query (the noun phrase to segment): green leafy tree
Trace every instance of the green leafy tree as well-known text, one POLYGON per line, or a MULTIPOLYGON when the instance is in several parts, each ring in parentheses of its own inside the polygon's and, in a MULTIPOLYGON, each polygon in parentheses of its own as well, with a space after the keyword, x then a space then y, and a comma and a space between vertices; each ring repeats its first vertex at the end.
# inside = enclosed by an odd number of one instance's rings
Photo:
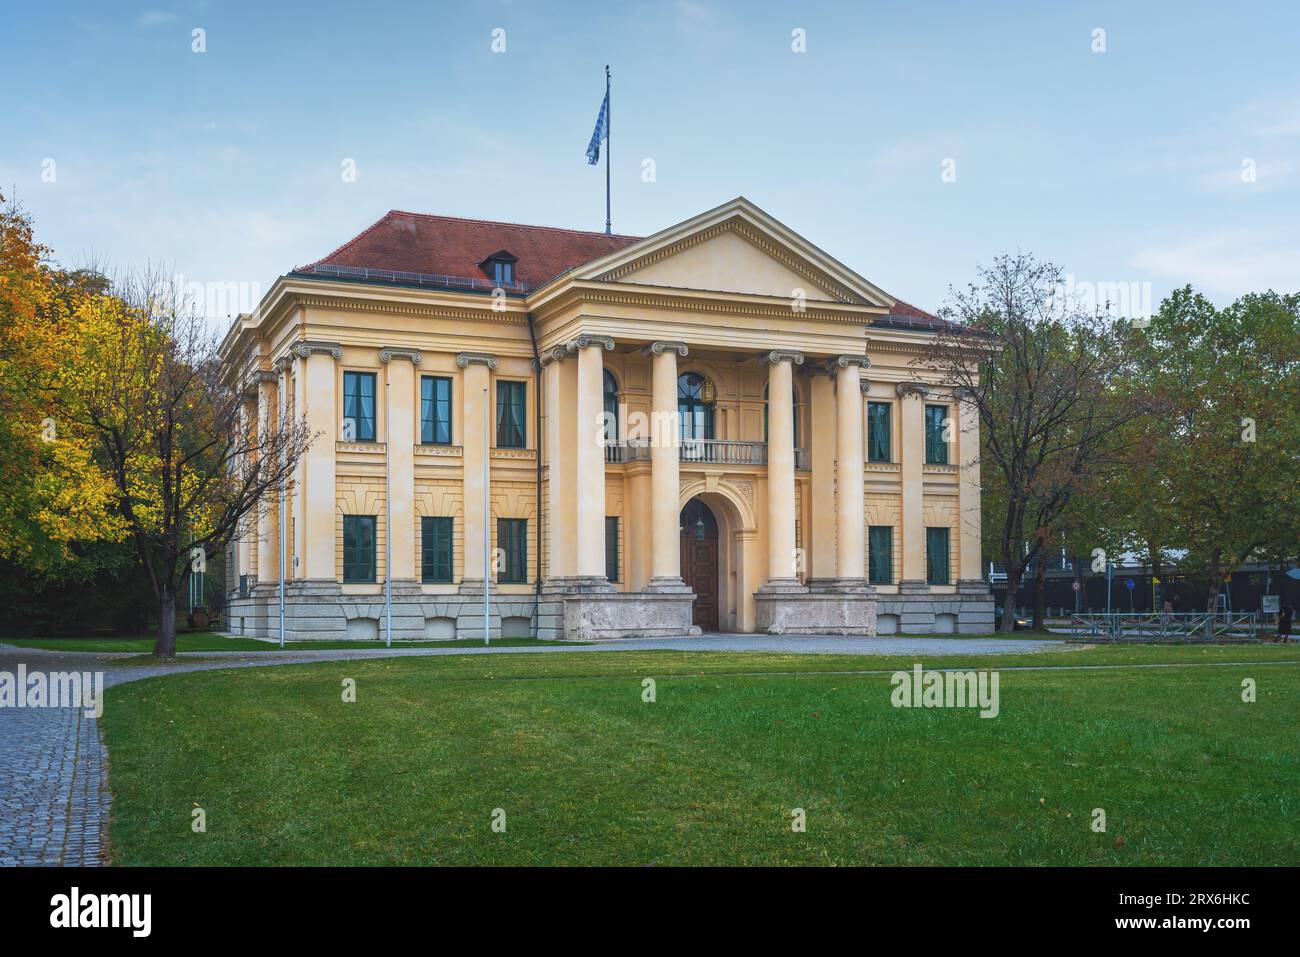
POLYGON ((1281 563, 1296 557, 1300 541, 1300 295, 1248 294, 1222 310, 1187 286, 1168 296, 1148 328, 1134 334, 1135 387, 1161 399, 1166 413, 1140 421, 1143 454, 1132 461, 1132 532, 1155 556, 1168 547, 1187 550, 1183 565, 1209 582, 1208 608, 1213 610, 1227 573, 1251 559, 1281 563))

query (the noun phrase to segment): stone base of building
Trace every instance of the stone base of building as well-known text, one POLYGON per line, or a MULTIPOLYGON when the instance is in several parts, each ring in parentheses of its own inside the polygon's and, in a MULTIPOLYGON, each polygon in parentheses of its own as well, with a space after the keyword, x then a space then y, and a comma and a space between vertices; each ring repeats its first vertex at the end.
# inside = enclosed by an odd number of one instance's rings
POLYGON ((919 581, 901 581, 898 594, 877 596, 877 630, 880 635, 897 634, 978 634, 994 632, 994 600, 987 583, 978 579, 958 581, 956 594, 932 594, 930 585, 919 581))
POLYGON ((664 637, 700 634, 700 629, 692 624, 694 595, 690 588, 635 592, 616 592, 605 579, 573 577, 552 579, 543 584, 538 623, 538 637, 543 639, 579 641, 615 638, 664 637))
MULTIPOLYGON (((336 582, 297 581, 286 584, 285 631, 286 641, 353 640, 385 641, 387 635, 384 595, 345 595, 336 582)), ((483 638, 483 582, 465 581, 457 594, 425 595, 414 580, 406 582, 394 581, 392 591, 392 637, 394 641, 429 641, 483 638)), ((275 640, 279 638, 279 609, 278 584, 257 584, 245 598, 232 598, 226 611, 226 633, 275 640)), ((532 636, 536 604, 531 596, 500 596, 493 587, 489 608, 488 639, 532 636)))
POLYGON ((756 628, 760 632, 777 635, 814 635, 875 636, 877 604, 871 589, 859 581, 823 580, 806 587, 791 579, 768 582, 755 595, 756 628))

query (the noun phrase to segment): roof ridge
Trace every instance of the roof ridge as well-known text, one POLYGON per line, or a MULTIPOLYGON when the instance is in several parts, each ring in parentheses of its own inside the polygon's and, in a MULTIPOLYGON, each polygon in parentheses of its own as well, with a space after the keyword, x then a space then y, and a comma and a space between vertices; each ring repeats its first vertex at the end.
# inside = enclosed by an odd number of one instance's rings
POLYGON ((519 228, 543 230, 550 232, 563 232, 586 236, 639 240, 645 237, 628 234, 618 234, 589 230, 583 230, 567 227, 550 226, 466 217, 453 216, 445 214, 418 212, 406 210, 391 209, 385 217, 396 214, 419 217, 495 226, 507 226, 519 228))

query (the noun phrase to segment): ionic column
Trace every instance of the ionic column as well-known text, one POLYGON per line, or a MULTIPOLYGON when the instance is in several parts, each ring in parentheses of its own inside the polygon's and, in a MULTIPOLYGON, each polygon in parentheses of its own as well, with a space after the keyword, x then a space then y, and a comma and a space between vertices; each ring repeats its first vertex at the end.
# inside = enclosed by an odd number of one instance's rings
POLYGON ((606 337, 583 334, 566 344, 568 351, 577 355, 576 487, 578 496, 576 521, 576 576, 601 583, 605 583, 605 461, 603 407, 603 351, 614 349, 614 341, 606 337))
POLYGON ((861 369, 869 365, 869 360, 863 356, 845 355, 833 360, 836 375, 837 541, 837 572, 841 587, 865 586, 864 527, 864 500, 863 399, 861 389, 861 369))
MULTIPOLYGON (((255 541, 258 530, 252 516, 246 516, 242 523, 236 549, 237 563, 237 584, 239 576, 252 576, 254 559, 260 554, 255 541)), ((257 418, 257 391, 250 387, 241 395, 240 414, 240 426, 243 433, 250 436, 248 441, 254 445, 258 442, 259 426, 257 418)), ((251 467, 256 459, 256 453, 249 447, 240 456, 239 466, 244 467, 251 467)))
POLYGON ((804 356, 797 351, 778 351, 769 352, 768 406, 769 410, 768 441, 768 580, 765 587, 798 586, 798 565, 795 553, 795 476, 792 386, 792 366, 803 364, 804 356))
POLYGON ((547 558, 545 576, 548 580, 570 577, 574 574, 575 554, 575 488, 576 468, 573 430, 568 426, 576 417, 577 368, 564 345, 551 350, 544 368, 544 385, 546 408, 545 441, 544 445, 547 470, 547 558))
POLYGON ((902 488, 902 575, 899 586, 924 586, 926 580, 925 557, 925 536, 923 512, 923 469, 925 449, 924 393, 916 383, 899 383, 895 389, 900 398, 901 441, 900 472, 902 488))
POLYGON ((384 347, 379 352, 380 361, 386 364, 386 380, 388 397, 386 444, 388 459, 391 528, 386 530, 391 546, 391 567, 387 573, 392 580, 414 582, 417 578, 415 563, 414 449, 418 436, 415 411, 418 406, 418 393, 415 386, 415 368, 423 360, 419 350, 384 347))
POLYGON ((300 555, 302 579, 331 582, 337 582, 336 563, 337 545, 336 522, 336 473, 335 460, 340 412, 336 397, 336 361, 342 358, 342 348, 338 344, 302 341, 292 346, 300 361, 303 401, 302 412, 308 431, 314 438, 305 456, 304 479, 306 485, 295 490, 301 503, 298 533, 303 542, 304 553, 300 555))
MULTIPOLYGON (((258 580, 260 584, 271 584, 278 581, 279 569, 279 530, 278 485, 267 490, 260 500, 257 512, 257 550, 258 580)), ((264 370, 254 373, 253 380, 257 386, 257 427, 261 445, 265 445, 266 437, 274 434, 279 428, 278 401, 278 374, 264 370)), ((270 468, 278 467, 278 463, 273 463, 270 468)))
POLYGON ((958 408, 959 432, 957 437, 959 469, 959 555, 958 581, 977 581, 983 586, 981 563, 981 517, 979 439, 979 414, 976 404, 955 393, 958 408))
POLYGON ((811 398, 809 451, 811 460, 811 542, 809 568, 810 583, 829 581, 837 576, 836 552, 832 544, 836 541, 835 457, 836 453, 836 412, 834 398, 834 380, 826 367, 820 364, 805 370, 809 377, 811 398))
POLYGON ((495 355, 479 353, 459 353, 456 358, 457 365, 464 370, 462 378, 463 424, 462 448, 463 516, 463 559, 462 590, 474 591, 483 587, 485 552, 484 534, 489 517, 484 510, 485 473, 490 454, 489 439, 486 434, 492 405, 490 393, 490 371, 498 366, 495 355))
POLYGON ((681 578, 679 518, 680 432, 677 410, 677 359, 688 355, 688 346, 680 342, 658 341, 642 350, 652 358, 651 470, 651 533, 652 547, 651 578, 648 591, 681 591, 687 588, 681 578))

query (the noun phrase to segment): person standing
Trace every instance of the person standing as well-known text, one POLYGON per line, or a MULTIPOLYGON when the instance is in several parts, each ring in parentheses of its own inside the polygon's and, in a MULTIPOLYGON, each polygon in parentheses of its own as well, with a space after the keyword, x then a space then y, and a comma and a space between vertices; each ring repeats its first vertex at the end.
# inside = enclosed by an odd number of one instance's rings
POLYGON ((1284 643, 1289 641, 1294 613, 1294 609, 1289 604, 1281 606, 1278 617, 1277 634, 1277 641, 1284 643))

